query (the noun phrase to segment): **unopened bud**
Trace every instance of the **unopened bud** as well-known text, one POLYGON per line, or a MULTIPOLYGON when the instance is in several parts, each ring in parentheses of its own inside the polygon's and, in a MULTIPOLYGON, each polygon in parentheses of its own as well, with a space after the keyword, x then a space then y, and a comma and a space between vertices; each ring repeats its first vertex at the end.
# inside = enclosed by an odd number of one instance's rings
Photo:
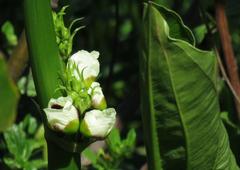
POLYGON ((116 119, 116 112, 114 108, 110 108, 102 111, 98 110, 92 110, 86 113, 82 122, 81 123, 80 128, 80 132, 84 135, 88 137, 96 137, 103 138, 107 136, 109 134, 113 127, 115 123, 116 119))
POLYGON ((71 97, 60 97, 57 99, 52 99, 49 101, 48 108, 45 108, 44 111, 46 115, 49 127, 53 130, 63 132, 69 134, 76 133, 79 127, 79 118, 77 109, 72 105, 72 101, 71 97))

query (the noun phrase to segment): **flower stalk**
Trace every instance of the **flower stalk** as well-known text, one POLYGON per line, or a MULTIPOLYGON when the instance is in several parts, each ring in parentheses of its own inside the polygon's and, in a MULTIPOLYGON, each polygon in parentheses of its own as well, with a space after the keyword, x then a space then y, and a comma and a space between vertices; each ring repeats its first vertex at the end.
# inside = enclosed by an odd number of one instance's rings
MULTIPOLYGON (((60 91, 55 91, 59 83, 59 79, 58 75, 63 73, 62 64, 58 52, 58 48, 56 42, 56 35, 55 35, 51 9, 49 0, 24 0, 24 4, 25 22, 27 39, 31 65, 38 98, 41 109, 46 108, 50 99, 59 97, 61 95, 60 91)), ((48 170, 73 170, 81 168, 80 159, 80 154, 68 152, 64 150, 51 141, 47 139, 48 151, 48 170)))
POLYGON ((62 82, 57 89, 61 91, 63 96, 56 99, 53 98, 49 101, 48 108, 43 109, 46 115, 49 128, 55 131, 60 132, 66 135, 75 134, 77 138, 81 141, 88 141, 85 143, 91 143, 92 139, 94 140, 99 139, 103 139, 109 134, 113 127, 115 123, 116 119, 116 112, 114 108, 107 108, 107 103, 104 96, 100 83, 95 82, 100 70, 100 65, 98 60, 99 52, 95 51, 90 52, 83 50, 81 50, 71 56, 67 61, 65 71, 61 78, 62 82))
MULTIPOLYGON (((99 52, 95 51, 90 52, 81 50, 71 56, 69 54, 71 50, 72 46, 62 46, 61 39, 65 39, 74 36, 75 32, 66 37, 57 36, 57 40, 54 30, 52 13, 49 0, 24 0, 24 6, 27 38, 30 55, 31 66, 32 66, 34 80, 41 108, 43 111, 43 117, 45 128, 45 135, 48 146, 48 170, 54 170, 58 169, 65 170, 74 170, 81 169, 80 155, 82 150, 86 148, 89 144, 99 139, 104 139, 110 132, 115 124, 116 116, 116 112, 114 108, 107 108, 107 104, 100 85, 98 82, 95 82, 100 70, 100 65, 98 60, 99 52), (59 54, 60 49, 70 49, 65 55, 59 54)), ((63 22, 59 22, 60 27, 64 27, 63 22)))

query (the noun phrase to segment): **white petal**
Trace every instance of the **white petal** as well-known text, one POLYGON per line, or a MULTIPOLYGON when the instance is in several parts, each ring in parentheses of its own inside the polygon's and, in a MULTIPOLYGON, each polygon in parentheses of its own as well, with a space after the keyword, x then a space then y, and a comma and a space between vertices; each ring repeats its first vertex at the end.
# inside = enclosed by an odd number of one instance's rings
POLYGON ((99 52, 97 51, 92 51, 90 54, 97 59, 99 58, 99 52))
POLYGON ((92 51, 90 54, 88 51, 82 50, 74 54, 69 58, 69 62, 67 63, 71 64, 75 63, 76 64, 78 68, 80 73, 83 71, 83 76, 85 80, 92 77, 96 78, 98 76, 100 68, 100 65, 98 60, 99 52, 95 51, 92 51))
POLYGON ((86 113, 84 119, 86 125, 91 135, 91 136, 98 137, 105 137, 109 134, 113 127, 115 123, 116 117, 116 113, 115 109, 111 108, 101 111, 99 110, 92 110, 86 113))
POLYGON ((59 131, 64 131, 65 128, 73 121, 78 121, 78 112, 76 108, 72 105, 72 101, 71 97, 61 97, 57 99, 51 99, 49 102, 49 107, 44 109, 48 122, 49 126, 54 130, 59 131), (63 108, 54 107, 54 105, 60 106, 63 108))
POLYGON ((65 97, 60 97, 56 99, 52 98, 50 100, 48 104, 48 107, 51 108, 51 106, 56 105, 60 105, 58 106, 64 107, 65 105, 69 106, 67 105, 72 105, 72 101, 73 102, 71 97, 69 96, 65 97))
POLYGON ((92 101, 92 106, 97 109, 105 109, 106 107, 106 103, 105 98, 99 83, 97 82, 93 82, 91 85, 91 86, 88 91, 88 94, 91 95, 92 101))

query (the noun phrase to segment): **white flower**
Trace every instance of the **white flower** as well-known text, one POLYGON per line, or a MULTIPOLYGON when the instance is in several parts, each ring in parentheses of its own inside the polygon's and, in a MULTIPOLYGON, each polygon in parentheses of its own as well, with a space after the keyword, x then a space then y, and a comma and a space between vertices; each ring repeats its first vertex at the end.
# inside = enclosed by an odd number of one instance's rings
MULTIPOLYGON (((80 73, 83 73, 83 77, 85 81, 89 81, 89 86, 93 82, 98 75, 100 70, 100 65, 98 60, 99 54, 99 52, 95 51, 90 52, 83 50, 81 50, 71 56, 68 61, 68 64, 73 65, 71 64, 75 64, 77 67, 80 73)), ((79 76, 76 71, 74 74, 77 78, 79 78, 79 76)))
POLYGON ((109 108, 102 111, 98 110, 92 110, 86 113, 82 122, 81 121, 80 130, 82 133, 82 134, 88 137, 96 137, 103 138, 107 136, 109 134, 113 127, 115 123, 116 119, 116 112, 114 108, 109 108))
POLYGON ((79 121, 78 112, 76 108, 72 105, 72 98, 68 96, 69 97, 60 97, 57 99, 51 99, 48 104, 48 108, 45 108, 44 111, 46 115, 48 123, 51 129, 56 130, 54 131, 59 131, 67 133, 76 133, 79 127, 79 121))
POLYGON ((95 109, 97 109, 101 110, 106 109, 107 106, 105 98, 99 83, 97 82, 93 82, 91 85, 91 86, 88 91, 88 94, 91 95, 92 105, 95 109))

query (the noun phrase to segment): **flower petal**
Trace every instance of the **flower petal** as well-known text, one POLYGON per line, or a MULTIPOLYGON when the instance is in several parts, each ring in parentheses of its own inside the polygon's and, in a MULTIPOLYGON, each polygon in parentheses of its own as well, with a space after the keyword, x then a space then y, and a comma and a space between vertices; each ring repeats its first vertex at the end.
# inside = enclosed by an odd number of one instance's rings
MULTIPOLYGON (((69 60, 68 64, 76 64, 78 68, 80 73, 84 72, 83 73, 83 76, 84 80, 91 79, 89 80, 93 79, 93 80, 98 76, 100 68, 100 65, 98 60, 99 54, 100 53, 96 51, 92 51, 90 54, 88 51, 82 50, 74 54, 69 58, 69 60)), ((75 76, 80 77, 77 75, 75 75, 77 72, 74 74, 75 76)))
POLYGON ((91 86, 88 91, 88 94, 91 95, 92 102, 92 106, 96 109, 97 109, 101 110, 106 109, 107 105, 105 98, 99 83, 97 82, 93 82, 91 85, 91 86))
POLYGON ((49 107, 44 109, 44 111, 46 115, 49 127, 54 130, 57 131, 59 131, 67 133, 75 133, 77 130, 79 126, 79 121, 78 112, 76 108, 72 105, 72 101, 71 97, 60 97, 57 99, 52 99, 50 100, 48 105, 49 107), (56 105, 58 106, 62 106, 60 107, 52 107, 56 105))
POLYGON ((82 122, 80 126, 80 131, 81 131, 83 135, 90 137, 98 137, 103 138, 107 136, 109 134, 113 127, 115 123, 116 119, 116 112, 114 108, 110 108, 102 111, 98 110, 92 110, 86 113, 82 122))

